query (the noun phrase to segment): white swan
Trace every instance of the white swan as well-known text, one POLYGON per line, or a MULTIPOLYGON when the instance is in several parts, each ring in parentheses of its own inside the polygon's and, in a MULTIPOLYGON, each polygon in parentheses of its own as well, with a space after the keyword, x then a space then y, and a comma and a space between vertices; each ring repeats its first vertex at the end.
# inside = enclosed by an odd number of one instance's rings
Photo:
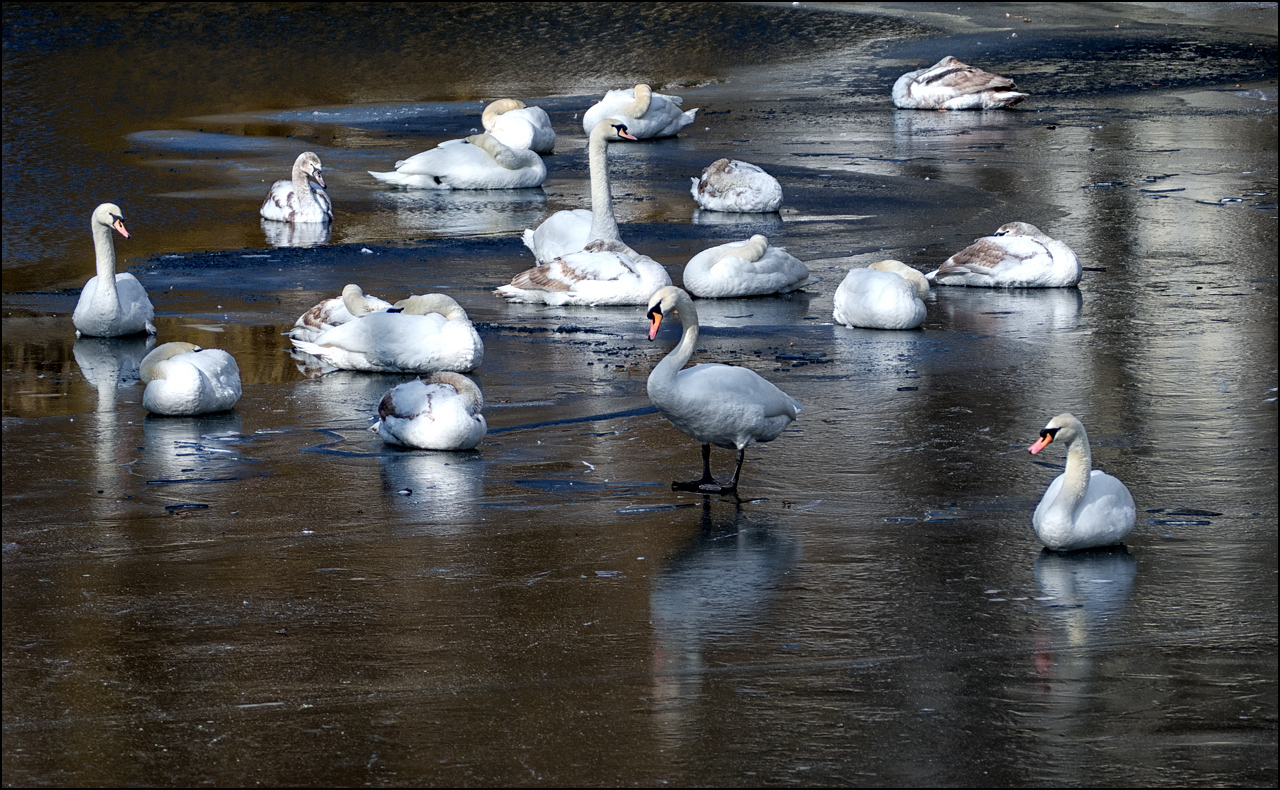
POLYGON ((927 279, 939 285, 990 287, 1074 287, 1081 278, 1082 268, 1077 256, 1065 243, 1052 239, 1035 226, 1024 222, 1011 222, 1000 227, 993 236, 982 238, 945 261, 940 268, 926 275, 927 279))
POLYGON ((926 316, 926 307, 923 301, 930 291, 929 281, 917 271, 896 260, 888 260, 875 263, 868 267, 851 269, 837 289, 834 299, 833 319, 844 326, 880 329, 912 329, 921 326, 926 316))
POLYGON ((348 284, 344 288, 340 296, 324 300, 311 308, 299 317, 288 334, 290 338, 307 341, 312 341, 323 332, 335 326, 346 323, 365 313, 387 310, 393 305, 377 297, 366 296, 358 284, 348 284))
POLYGON ((680 343, 656 365, 648 378, 647 389, 651 401, 677 429, 702 443, 703 473, 701 480, 672 483, 673 489, 715 493, 736 491, 746 445, 774 440, 801 412, 801 404, 750 369, 722 364, 706 363, 682 370, 694 351, 699 333, 697 312, 689 295, 679 288, 665 287, 656 292, 649 301, 649 339, 654 340, 664 317, 676 315, 684 326, 680 343), (710 473, 710 444, 737 450, 735 473, 729 484, 719 484, 710 473))
POLYGON ((654 93, 648 84, 637 84, 633 89, 609 90, 601 100, 586 111, 583 116, 583 132, 589 135, 597 123, 608 118, 616 118, 626 124, 630 132, 639 139, 645 139, 672 136, 694 121, 698 108, 686 111, 680 109, 683 98, 654 93))
POLYGON ((637 139, 627 131, 626 125, 615 119, 606 119, 599 122, 592 129, 588 145, 591 192, 591 209, 559 210, 541 223, 536 230, 526 229, 523 236, 525 245, 533 252, 537 263, 545 264, 560 256, 583 250, 589 242, 597 239, 621 242, 618 228, 613 211, 607 160, 607 146, 610 141, 637 139))
POLYGON ((895 106, 904 109, 960 110, 967 109, 991 109, 1012 106, 1027 98, 1028 94, 1016 92, 1014 81, 965 64, 951 56, 947 56, 931 67, 903 74, 895 83, 891 92, 895 106))
POLYGON ((242 389, 238 366, 232 355, 222 349, 204 349, 189 342, 168 342, 158 346, 145 356, 140 365, 140 377, 145 386, 143 397, 143 408, 154 414, 174 416, 193 416, 231 409, 241 397, 242 389))
POLYGON ((379 420, 369 429, 389 444, 431 450, 455 451, 475 449, 487 432, 487 423, 481 412, 484 404, 482 393, 475 383, 459 373, 440 372, 398 385, 386 393, 378 407, 379 420))
POLYGON ((444 141, 435 148, 396 162, 395 172, 368 172, 377 179, 390 185, 414 188, 479 190, 528 188, 540 186, 546 178, 546 168, 540 155, 530 150, 509 148, 487 132, 462 139, 444 141))
POLYGON ((640 255, 621 242, 596 240, 591 242, 581 251, 565 255, 515 275, 510 284, 501 286, 494 292, 513 302, 544 303, 550 305, 611 305, 644 304, 656 290, 672 282, 665 268, 648 256, 640 255))
POLYGON ((264 219, 289 223, 328 223, 333 221, 332 203, 325 189, 320 159, 315 153, 307 151, 299 155, 293 165, 291 181, 281 180, 274 183, 260 209, 260 214, 264 219), (318 187, 312 186, 311 180, 315 181, 318 187))
POLYGON ((789 254, 785 249, 769 245, 767 237, 757 234, 746 241, 726 243, 700 252, 689 261, 684 270, 683 279, 685 289, 694 296, 720 298, 757 296, 794 291, 814 282, 805 264, 789 254))
POLYGON ((775 178, 754 164, 726 158, 721 158, 703 170, 701 177, 692 179, 691 194, 699 206, 705 210, 727 212, 752 213, 766 213, 779 211, 783 197, 781 185, 775 178))
POLYGON ((510 148, 531 150, 539 154, 551 154, 554 148, 556 137, 547 112, 539 107, 527 107, 522 101, 514 99, 499 99, 489 104, 482 113, 482 124, 485 131, 510 148))
POLYGON ((1100 470, 1091 470, 1091 451, 1084 425, 1069 412, 1054 417, 1040 433, 1040 438, 1028 450, 1034 455, 1056 439, 1065 442, 1067 450, 1066 471, 1052 481, 1035 511, 1032 520, 1037 536, 1050 550, 1069 551, 1117 544, 1130 532, 1136 522, 1136 507, 1132 496, 1124 483, 1100 470))
POLYGON ((72 317, 78 336, 112 337, 141 333, 155 334, 153 306, 142 284, 130 273, 116 273, 114 245, 111 234, 112 228, 128 239, 119 206, 111 203, 99 204, 91 215, 91 229, 94 241, 97 274, 88 280, 82 291, 72 317))
POLYGON ((443 294, 415 295, 397 303, 389 310, 364 314, 349 322, 335 326, 319 334, 313 341, 292 340, 294 347, 338 369, 398 373, 428 373, 440 371, 468 372, 477 368, 483 360, 483 343, 463 308, 453 299, 443 294))

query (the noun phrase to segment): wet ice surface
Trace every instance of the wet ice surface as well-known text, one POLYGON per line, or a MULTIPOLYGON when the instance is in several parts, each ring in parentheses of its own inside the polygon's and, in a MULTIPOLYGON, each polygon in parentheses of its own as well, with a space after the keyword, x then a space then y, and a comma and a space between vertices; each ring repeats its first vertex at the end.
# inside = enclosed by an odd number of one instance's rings
MULTIPOLYGON (((669 266, 674 281, 694 252, 761 231, 809 264, 820 284, 789 297, 698 302, 703 328, 696 360, 748 365, 803 402, 803 414, 775 443, 748 449, 739 501, 671 492, 668 482, 697 475, 699 447, 651 410, 644 381, 679 329, 647 342, 644 309, 511 306, 490 292, 533 261, 517 236, 548 213, 587 202, 585 142, 573 114, 626 74, 475 69, 476 93, 394 91, 404 73, 359 98, 257 95, 255 70, 229 100, 200 94, 103 125, 50 164, 63 181, 95 149, 90 193, 64 202, 21 167, 45 143, 10 126, 48 103, 23 98, 44 84, 11 65, 13 20, 6 10, 4 771, 9 784, 657 784, 1275 784, 1276 480, 1275 37, 1151 18, 1107 18, 1101 32, 1066 17, 992 33, 1005 19, 917 19, 959 30, 687 80, 663 88, 704 109, 681 138, 610 149, 616 207, 625 240, 669 266), (305 378, 282 335, 302 311, 353 281, 383 298, 443 289, 464 304, 487 346, 478 372, 491 431, 476 452, 448 454, 391 449, 367 430, 382 394, 409 376, 341 373, 305 378), (148 417, 136 375, 147 341, 75 339, 68 318, 93 259, 83 219, 101 198, 121 202, 132 236, 116 250, 153 294, 161 342, 184 339, 233 351, 246 391, 234 412, 194 419, 148 417), (1015 217, 1071 243, 1088 269, 1079 289, 1040 291, 937 290, 922 331, 880 332, 831 325, 832 296, 848 267, 894 257, 922 270, 1015 217), (561 134, 544 189, 449 195, 386 191, 363 174, 476 127, 483 101, 529 85, 561 134), (1095 464, 1129 484, 1140 519, 1125 548, 1064 556, 1041 553, 1029 516, 1064 456, 1025 452, 1049 417, 1070 409, 1088 425, 1095 464), (1013 75, 1034 97, 1015 113, 897 113, 886 106, 893 76, 947 54, 1013 75), (255 213, 268 182, 283 177, 300 146, 321 153, 338 217, 328 239, 271 239, 255 213), (783 212, 730 222, 694 208, 688 179, 725 154, 763 165, 784 184, 783 212), (1208 36, 1220 58, 1196 57, 1195 38, 1208 36)), ((814 29, 828 48, 854 21, 776 24, 780 50, 814 29)), ((729 7, 744 36, 787 11, 729 7)), ((900 20, 856 32, 903 36, 916 28, 900 20)), ((728 476, 733 453, 713 449, 713 469, 728 476)), ((92 66, 119 58, 70 48, 92 66)))

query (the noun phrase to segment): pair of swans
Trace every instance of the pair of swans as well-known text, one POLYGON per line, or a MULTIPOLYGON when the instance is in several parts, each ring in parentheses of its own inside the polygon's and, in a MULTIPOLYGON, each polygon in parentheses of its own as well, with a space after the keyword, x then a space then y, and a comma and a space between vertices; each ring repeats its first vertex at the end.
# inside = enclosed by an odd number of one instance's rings
POLYGON ((462 139, 444 141, 435 148, 396 162, 396 170, 389 172, 367 171, 381 182, 400 187, 450 190, 516 189, 541 186, 546 176, 546 168, 540 155, 531 150, 509 147, 488 131, 462 139))
POLYGON ((711 211, 747 213, 767 213, 779 211, 783 196, 781 184, 772 176, 754 164, 726 158, 721 158, 703 170, 701 177, 692 179, 691 194, 701 209, 711 211))
POLYGON ((1076 255, 1065 243, 1053 239, 1035 226, 1024 222, 1011 222, 1000 227, 993 236, 984 237, 947 259, 939 269, 927 275, 928 280, 938 285, 989 287, 1071 287, 1078 283, 1082 274, 1082 267, 1076 255))
POLYGON ((1136 508, 1132 495, 1124 484, 1116 478, 1091 467, 1091 450, 1084 426, 1073 414, 1063 413, 1051 419, 1041 431, 1038 440, 1028 448, 1032 454, 1038 453, 1055 440, 1065 443, 1067 451, 1066 471, 1052 481, 1031 518, 1038 538, 1052 551, 1070 551, 1118 544, 1132 529, 1136 521, 1136 508))
POLYGON ((965 64, 951 56, 947 56, 931 67, 903 74, 893 85, 892 95, 895 106, 902 109, 960 110, 968 109, 992 109, 1012 106, 1027 98, 1028 94, 1015 91, 1015 81, 965 64))
POLYGON ((291 180, 275 181, 260 209, 260 214, 264 219, 293 224, 332 223, 333 214, 331 201, 325 190, 321 161, 315 153, 307 151, 299 155, 293 164, 291 180))
POLYGON ((369 429, 389 444, 420 449, 450 451, 475 449, 487 432, 487 424, 482 412, 484 401, 479 387, 467 377, 454 372, 440 372, 398 385, 385 394, 378 406, 379 420, 369 429))
POLYGON ((602 99, 583 114, 583 133, 590 135, 597 124, 604 119, 617 119, 624 123, 637 139, 646 139, 673 136, 686 126, 694 121, 698 108, 687 111, 681 110, 682 98, 653 92, 648 84, 638 84, 630 89, 609 90, 602 99))
POLYGON ((170 416, 192 416, 224 411, 232 408, 241 397, 242 387, 238 366, 233 356, 222 349, 205 349, 188 342, 168 342, 155 347, 141 360, 140 377, 145 386, 142 403, 145 409, 154 414, 170 416))
POLYGON ((851 269, 837 289, 834 299, 833 317, 836 322, 849 327, 881 329, 913 329, 922 325, 927 313, 923 299, 929 295, 930 286, 925 276, 900 261, 887 260, 875 263, 868 267, 851 269))
POLYGON ((116 263, 112 230, 129 239, 129 234, 125 227, 121 209, 114 203, 103 203, 96 207, 91 216, 91 230, 94 242, 97 274, 88 280, 83 288, 72 317, 77 336, 112 337, 143 333, 155 335, 154 308, 142 284, 131 273, 115 271, 116 263))

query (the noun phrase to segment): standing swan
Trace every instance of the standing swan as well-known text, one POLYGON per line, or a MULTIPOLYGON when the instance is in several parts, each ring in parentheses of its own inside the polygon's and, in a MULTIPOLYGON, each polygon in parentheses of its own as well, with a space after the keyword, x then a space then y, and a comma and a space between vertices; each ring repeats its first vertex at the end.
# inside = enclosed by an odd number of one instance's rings
POLYGON ((487 424, 482 412, 484 403, 481 391, 469 378, 458 373, 440 372, 398 385, 386 393, 378 407, 379 420, 370 429, 389 444, 420 449, 450 451, 475 449, 487 432, 487 424))
POLYGON ((726 243, 703 251, 693 257, 683 270, 684 285, 688 292, 698 297, 723 298, 759 296, 795 291, 813 282, 807 266, 782 248, 769 246, 767 236, 756 234, 746 241, 726 243))
POLYGON ((754 164, 726 158, 721 158, 703 170, 701 177, 692 179, 691 194, 701 209, 712 211, 750 213, 766 213, 779 211, 783 197, 781 184, 772 176, 754 164))
POLYGON ((325 189, 320 158, 314 153, 308 151, 299 155, 293 166, 291 181, 281 180, 274 183, 260 209, 260 214, 264 219, 289 223, 331 223, 333 218, 332 203, 325 189), (317 187, 310 185, 312 180, 316 181, 317 187))
POLYGON ((541 107, 527 107, 522 101, 514 99, 499 99, 489 104, 482 114, 482 124, 485 131, 512 149, 527 149, 539 154, 551 154, 557 140, 548 115, 541 107))
POLYGON ((1072 287, 1078 283, 1082 274, 1082 267, 1076 255, 1065 243, 1053 239, 1033 225, 1023 222, 1011 222, 1000 227, 993 236, 981 238, 968 247, 947 259, 940 268, 926 275, 928 280, 939 285, 982 287, 1072 287))
POLYGON ((960 110, 967 109, 992 109, 1013 106, 1029 96, 1013 90, 1016 86, 1013 80, 993 74, 963 63, 951 56, 946 56, 932 67, 907 73, 898 79, 892 89, 892 95, 895 106, 904 109, 960 110))
POLYGON ((143 404, 147 411, 160 415, 179 416, 192 416, 228 410, 232 408, 240 398, 242 390, 238 365, 230 353, 220 349, 204 349, 188 342, 168 342, 157 347, 145 356, 140 365, 140 377, 145 386, 143 404))
POLYGON ((539 225, 536 230, 526 229, 523 236, 525 245, 533 252, 537 263, 545 264, 560 256, 583 250, 592 240, 621 241, 613 210, 607 162, 607 144, 612 141, 637 139, 627 131, 626 125, 614 119, 605 119, 597 123, 591 131, 588 148, 591 191, 591 208, 558 211, 539 225))
POLYGON ((692 355, 699 333, 697 312, 689 295, 679 288, 665 287, 655 292, 649 302, 649 340, 654 340, 664 316, 677 315, 684 327, 680 343, 657 364, 648 379, 647 390, 652 403, 677 429, 702 443, 703 473, 701 480, 672 483, 673 489, 713 493, 735 492, 747 445, 774 440, 801 412, 801 404, 750 369, 722 364, 706 363, 682 370, 692 355), (736 469, 729 484, 719 484, 710 473, 710 444, 737 449, 736 469))
POLYGON ((833 319, 844 326, 880 329, 913 329, 922 325, 926 316, 926 309, 923 299, 929 294, 930 286, 924 275, 896 260, 888 260, 875 263, 868 267, 851 269, 839 286, 834 297, 833 319))
POLYGON ((541 157, 531 150, 510 148, 488 132, 461 139, 444 141, 435 148, 396 162, 396 171, 384 172, 367 171, 378 180, 391 185, 411 188, 479 190, 528 188, 540 186, 546 178, 546 168, 541 157))
POLYGON ((1033 514, 1033 524, 1038 538, 1052 551, 1070 551, 1117 544, 1130 532, 1136 522, 1136 507, 1131 493, 1121 481, 1099 470, 1091 470, 1091 451, 1084 425, 1069 412, 1053 417, 1040 433, 1040 438, 1028 450, 1034 455, 1055 440, 1065 441, 1067 448, 1066 471, 1053 480, 1033 514))
POLYGON ((105 203, 98 206, 91 216, 91 229, 94 241, 97 274, 88 280, 82 291, 72 317, 78 335, 101 337, 112 337, 142 333, 155 334, 153 306, 142 284, 130 273, 116 273, 112 228, 128 239, 129 234, 124 226, 121 209, 113 203, 105 203))
POLYGON ((632 89, 609 90, 602 100, 587 110, 583 116, 583 132, 589 135, 597 123, 604 119, 615 118, 622 120, 637 138, 644 139, 674 136, 681 129, 693 122, 698 109, 681 111, 682 97, 654 93, 648 84, 638 84, 632 89))

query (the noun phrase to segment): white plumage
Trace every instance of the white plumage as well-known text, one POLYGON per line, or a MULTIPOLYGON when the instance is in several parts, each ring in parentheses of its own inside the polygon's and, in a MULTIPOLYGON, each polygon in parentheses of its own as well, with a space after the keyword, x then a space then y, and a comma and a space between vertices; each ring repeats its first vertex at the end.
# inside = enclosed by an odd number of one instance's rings
POLYGON ((1100 470, 1091 469, 1091 449, 1083 424, 1069 412, 1054 417, 1040 433, 1040 439, 1028 449, 1033 455, 1055 440, 1065 441, 1067 448, 1066 471, 1053 480, 1033 514, 1033 525, 1040 540, 1051 550, 1070 551, 1117 544, 1131 531, 1136 521, 1136 507, 1132 496, 1124 483, 1100 470))
POLYGON ((508 189, 538 187, 545 181, 546 168, 540 155, 530 150, 510 148, 488 133, 482 133, 462 139, 444 141, 434 148, 397 162, 395 172, 368 172, 378 180, 395 186, 430 189, 508 189))
POLYGON ((260 214, 264 219, 288 223, 330 223, 333 218, 332 203, 325 189, 320 159, 315 153, 307 151, 300 154, 293 165, 291 180, 276 181, 272 186, 260 209, 260 214), (313 186, 311 181, 319 186, 313 186))
POLYGON ((315 305, 299 317, 288 334, 293 339, 308 341, 313 341, 323 332, 335 326, 346 323, 365 313, 388 310, 393 305, 377 297, 366 296, 358 284, 348 284, 344 288, 340 296, 327 299, 315 305))
POLYGON ((726 158, 721 158, 703 170, 701 177, 692 179, 691 194, 699 206, 705 210, 726 212, 755 213, 777 212, 781 205, 783 197, 781 185, 775 178, 754 164, 726 158))
POLYGON ((852 268, 837 289, 834 299, 833 319, 844 326, 880 329, 912 329, 921 326, 926 316, 926 307, 923 300, 930 290, 928 281, 922 274, 898 261, 889 260, 877 262, 866 268, 852 268))
POLYGON ((592 305, 645 304, 654 292, 672 281, 665 268, 648 256, 641 255, 620 242, 592 241, 583 250, 556 258, 549 262, 517 274, 508 285, 501 286, 494 292, 511 301, 563 305, 567 304, 592 305))
POLYGON ((78 335, 101 337, 123 336, 144 332, 155 335, 153 306, 143 285, 131 273, 116 273, 114 245, 111 233, 113 229, 128 238, 119 207, 111 202, 98 205, 91 216, 91 229, 94 241, 97 274, 88 280, 81 293, 72 317, 78 335))
POLYGON ((686 265, 683 276, 684 287, 690 293, 699 297, 723 298, 757 296, 794 291, 814 282, 805 264, 789 254, 785 249, 769 245, 767 237, 757 234, 746 241, 726 243, 698 253, 686 265))
POLYGON ((695 119, 698 108, 687 111, 681 111, 682 97, 657 94, 646 84, 637 84, 634 88, 609 90, 601 101, 589 108, 583 115, 583 133, 590 134, 595 125, 604 119, 615 118, 626 124, 629 131, 639 139, 646 139, 673 136, 695 119))
POLYGON ((482 114, 482 124, 485 131, 510 148, 531 150, 539 154, 551 154, 555 146, 556 136, 546 111, 539 107, 527 107, 522 101, 514 99, 499 99, 489 104, 482 114))
POLYGON ((143 397, 143 407, 155 414, 173 416, 192 416, 227 410, 233 407, 242 395, 242 389, 238 366, 232 355, 222 349, 205 349, 188 342, 169 342, 156 347, 143 358, 140 367, 140 377, 145 386, 143 397))
POLYGON ((993 74, 963 63, 951 56, 947 56, 931 67, 903 74, 895 83, 891 92, 895 106, 904 109, 960 110, 969 109, 991 109, 1012 106, 1027 98, 1028 94, 1017 92, 1013 80, 993 74))
POLYGON ((1077 256, 1065 243, 1052 239, 1035 226, 1024 222, 1011 222, 1000 227, 993 236, 981 238, 965 249, 947 259, 939 269, 926 275, 928 280, 938 285, 986 287, 1074 287, 1081 278, 1082 268, 1077 256))
POLYGON ((487 432, 487 423, 482 413, 483 397, 476 384, 460 373, 440 372, 398 385, 386 393, 378 406, 379 420, 370 429, 389 444, 420 449, 450 451, 475 449, 487 432))

